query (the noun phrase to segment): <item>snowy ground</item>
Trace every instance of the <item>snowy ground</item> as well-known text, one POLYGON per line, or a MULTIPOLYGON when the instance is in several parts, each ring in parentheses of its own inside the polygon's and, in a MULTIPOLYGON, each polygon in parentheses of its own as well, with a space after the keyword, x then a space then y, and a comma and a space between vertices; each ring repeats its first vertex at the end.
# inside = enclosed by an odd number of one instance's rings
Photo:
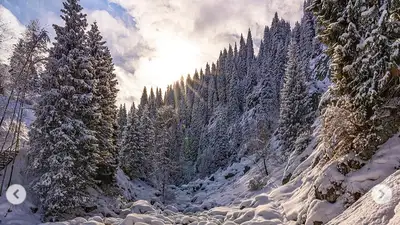
MULTIPOLYGON (((180 187, 170 186, 170 190, 174 193, 174 199, 171 200, 171 204, 165 206, 159 203, 157 195, 157 190, 141 181, 131 181, 120 169, 117 174, 117 182, 122 191, 125 198, 133 200, 143 199, 132 203, 126 203, 122 205, 118 215, 114 215, 105 219, 104 214, 100 213, 92 218, 78 218, 68 222, 51 224, 96 224, 95 222, 87 223, 82 222, 93 220, 100 224, 129 224, 129 220, 138 222, 139 220, 149 222, 151 218, 169 225, 177 223, 186 224, 191 221, 212 221, 216 224, 221 224, 222 219, 228 216, 232 221, 237 219, 240 214, 228 215, 231 210, 240 210, 243 199, 248 199, 258 194, 268 191, 278 186, 284 169, 271 164, 269 166, 270 173, 273 174, 263 189, 253 192, 248 190, 248 182, 263 170, 260 165, 256 165, 253 156, 242 160, 241 162, 233 164, 224 170, 220 170, 211 176, 203 180, 196 180, 180 187), (136 216, 130 215, 132 213, 136 213, 136 216), (128 220, 123 223, 124 219, 128 220)), ((8 203, 4 195, 0 199, 0 212, 4 217, 0 224, 8 224, 10 225, 19 224, 23 225, 40 224, 40 212, 35 213, 31 211, 36 208, 29 196, 26 202, 18 206, 13 206, 8 203)), ((25 185, 22 178, 21 170, 14 172, 13 182, 25 185)), ((24 168, 24 153, 22 150, 17 160, 17 168, 24 168)), ((254 206, 261 203, 253 203, 254 206)), ((155 222, 154 224, 163 224, 155 222)))
MULTIPOLYGON (((4 169, 0 174, 0 181, 5 180, 2 192, 0 198, 0 224, 11 225, 27 225, 38 224, 40 221, 40 215, 34 213, 37 209, 35 205, 31 202, 32 200, 28 194, 26 201, 23 204, 16 206, 9 204, 5 196, 5 192, 7 188, 8 180, 10 179, 11 167, 13 165, 8 165, 7 172, 4 177, 4 169)), ((26 168, 25 164, 25 160, 26 148, 22 148, 16 158, 13 173, 11 180, 11 184, 20 184, 24 186, 27 186, 23 178, 23 168, 26 168)))
MULTIPOLYGON (((6 170, 0 171, 0 186, 4 178, 4 184, 2 188, 2 192, 0 194, 0 224, 13 225, 31 225, 40 223, 40 214, 34 213, 37 209, 29 195, 28 195, 26 200, 23 204, 16 206, 9 204, 5 196, 5 192, 10 178, 12 164, 9 164, 6 170), (7 170, 6 174, 3 173, 7 170)), ((24 105, 23 124, 21 128, 21 148, 19 153, 16 158, 12 175, 10 184, 20 184, 24 186, 27 186, 23 178, 24 168, 26 168, 26 153, 27 149, 26 142, 28 139, 28 131, 27 126, 33 122, 34 115, 30 105, 24 105)), ((7 109, 4 122, 0 128, 1 137, 4 137, 8 129, 15 106, 15 101, 11 101, 7 109)), ((0 115, 3 115, 7 98, 1 95, 0 100, 0 111, 0 115)), ((11 142, 9 140, 4 147, 10 146, 11 142)), ((11 139, 11 134, 7 140, 11 139)), ((15 110, 18 111, 18 105, 15 110)), ((4 140, 0 139, 2 144, 4 140)))

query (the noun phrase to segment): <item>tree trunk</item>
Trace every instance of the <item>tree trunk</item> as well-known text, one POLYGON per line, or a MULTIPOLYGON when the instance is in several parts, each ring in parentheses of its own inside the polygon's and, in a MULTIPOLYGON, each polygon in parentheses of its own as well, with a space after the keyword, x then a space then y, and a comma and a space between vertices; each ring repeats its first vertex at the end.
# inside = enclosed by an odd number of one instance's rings
POLYGON ((266 176, 268 176, 269 175, 266 164, 266 160, 264 156, 263 161, 263 163, 266 176))

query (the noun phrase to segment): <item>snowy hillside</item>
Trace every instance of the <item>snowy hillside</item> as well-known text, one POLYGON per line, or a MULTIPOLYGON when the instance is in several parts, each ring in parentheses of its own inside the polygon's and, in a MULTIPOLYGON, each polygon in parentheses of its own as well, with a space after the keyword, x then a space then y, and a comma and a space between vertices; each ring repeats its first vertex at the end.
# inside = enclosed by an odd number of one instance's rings
MULTIPOLYGON (((172 186, 176 199, 168 205, 151 202, 156 199, 156 195, 138 196, 138 201, 127 204, 118 217, 105 217, 101 215, 92 217, 80 218, 61 223, 45 223, 49 225, 76 225, 80 224, 93 225, 111 224, 118 225, 151 224, 149 225, 174 224, 223 224, 228 225, 243 224, 247 225, 284 224, 290 225, 299 224, 377 224, 398 224, 400 220, 398 185, 400 177, 396 167, 400 164, 400 135, 396 135, 383 145, 382 145, 374 158, 362 170, 348 176, 345 182, 348 187, 365 189, 366 194, 350 207, 346 209, 343 202, 332 203, 315 199, 314 194, 315 190, 314 186, 318 179, 331 179, 329 175, 331 165, 322 165, 315 162, 319 152, 318 148, 314 149, 308 158, 296 167, 294 178, 287 185, 279 186, 285 166, 274 165, 267 184, 264 189, 253 192, 249 191, 247 185, 251 178, 263 171, 249 159, 233 165, 224 170, 218 171, 205 180, 198 180, 180 187, 172 186), (384 184, 393 190, 393 196, 387 204, 379 204, 375 202, 370 189, 379 184, 384 184), (252 167, 248 172, 244 173, 246 166, 252 167)), ((25 207, 14 207, 12 212, 7 217, 6 224, 26 224, 39 223, 36 217, 25 207), (29 216, 22 216, 21 210, 29 216)), ((136 189, 137 193, 152 193, 150 187, 144 186, 146 190, 140 191, 140 187, 145 184, 140 182, 126 183, 132 190, 136 189)))

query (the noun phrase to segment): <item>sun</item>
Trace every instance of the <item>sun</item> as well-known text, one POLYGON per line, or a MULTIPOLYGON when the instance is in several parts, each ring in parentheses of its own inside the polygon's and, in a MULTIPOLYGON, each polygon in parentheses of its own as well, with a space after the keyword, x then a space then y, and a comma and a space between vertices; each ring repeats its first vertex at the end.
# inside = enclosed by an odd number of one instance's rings
POLYGON ((143 58, 139 68, 136 72, 141 78, 145 79, 146 86, 160 87, 164 89, 168 85, 172 84, 183 76, 186 78, 186 74, 192 74, 196 68, 202 67, 201 66, 200 48, 196 44, 185 38, 169 34, 171 35, 164 35, 162 38, 155 41, 155 55, 150 58, 143 58))

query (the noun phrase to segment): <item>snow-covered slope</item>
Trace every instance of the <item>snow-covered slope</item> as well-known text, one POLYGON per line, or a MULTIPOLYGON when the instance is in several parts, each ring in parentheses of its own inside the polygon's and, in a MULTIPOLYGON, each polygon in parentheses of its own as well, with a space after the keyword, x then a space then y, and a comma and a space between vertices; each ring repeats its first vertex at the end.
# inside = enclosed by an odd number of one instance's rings
MULTIPOLYGON (((141 200, 128 205, 127 209, 122 209, 119 218, 109 218, 99 217, 88 219, 79 218, 62 224, 116 224, 123 225, 146 224, 219 224, 231 225, 238 224, 286 224, 290 225, 301 224, 400 224, 399 192, 400 174, 397 170, 400 163, 400 138, 398 133, 380 147, 379 151, 375 155, 366 165, 359 170, 348 174, 344 177, 335 172, 336 160, 329 163, 318 163, 322 149, 317 145, 314 149, 315 141, 306 152, 298 157, 306 158, 302 160, 294 160, 295 168, 293 172, 292 180, 285 185, 277 187, 281 181, 286 165, 269 165, 271 172, 266 185, 263 189, 255 192, 249 191, 247 185, 251 179, 264 171, 254 163, 253 158, 246 159, 239 163, 233 164, 225 170, 219 170, 207 179, 195 181, 180 187, 170 186, 175 194, 175 200, 171 205, 154 204, 141 200), (329 185, 331 181, 341 179, 346 191, 335 203, 317 199, 316 190, 316 185, 329 185), (388 203, 380 204, 374 201, 370 189, 379 183, 387 185, 392 191, 393 195, 388 203), (351 196, 345 194, 357 192, 365 193, 357 202, 349 207, 345 203, 351 196), (247 166, 250 170, 244 171, 247 166)), ((136 180, 132 185, 137 186, 136 180)))
MULTIPOLYGON (((269 194, 271 198, 281 203, 283 211, 288 223, 295 222, 302 224, 324 224, 341 214, 349 204, 353 201, 356 194, 361 195, 369 190, 374 186, 378 184, 397 170, 400 163, 400 139, 398 133, 383 144, 373 158, 363 167, 359 170, 350 173, 345 176, 337 171, 338 160, 334 160, 330 162, 319 162, 319 155, 322 150, 317 147, 309 157, 297 167, 294 173, 295 178, 286 185, 280 187, 274 190, 269 194), (320 200, 319 195, 332 195, 337 198, 331 203, 325 200, 320 200), (332 183, 339 182, 341 186, 336 189, 332 188, 332 183), (325 190, 321 193, 316 193, 321 190, 325 190)), ((375 213, 371 211, 368 213, 375 213)))
MULTIPOLYGON (((277 187, 280 183, 283 172, 284 166, 273 164, 272 160, 268 163, 269 177, 264 178, 262 187, 259 190, 249 191, 249 182, 264 173, 263 168, 260 162, 256 162, 256 155, 248 157, 244 158, 239 162, 233 163, 225 169, 221 169, 204 179, 198 179, 181 186, 169 185, 168 190, 172 197, 164 204, 171 205, 184 213, 194 213, 210 209, 214 207, 220 206, 239 205, 243 199, 246 199, 258 194, 267 192, 277 187)), ((135 200, 141 199, 150 202, 160 202, 158 191, 142 181, 138 180, 130 181, 128 178, 120 169, 117 174, 117 180, 121 189, 124 191, 124 198, 135 200)))
MULTIPOLYGON (((391 190, 391 196, 390 200, 386 203, 382 204, 378 204, 379 202, 374 201, 372 190, 371 190, 355 203, 341 214, 332 220, 327 224, 331 225, 342 224, 342 225, 349 224, 355 224, 382 225, 380 224, 396 225, 400 224, 400 194, 399 190, 400 178, 400 171, 396 171, 381 183, 391 190)), ((396 147, 400 147, 400 145, 396 147)))
MULTIPOLYGON (((40 223, 40 217, 39 213, 36 213, 37 209, 32 198, 28 192, 27 198, 23 204, 15 206, 10 204, 7 200, 5 194, 6 187, 7 182, 5 181, 2 195, 0 197, 0 224, 11 225, 29 225, 36 224, 40 223)), ((24 180, 23 175, 23 169, 26 168, 25 163, 25 158, 26 150, 24 147, 20 152, 15 161, 14 169, 11 184, 20 184, 26 187, 27 185, 24 180)), ((6 172, 5 180, 8 180, 10 176, 11 165, 9 165, 6 172)), ((0 180, 2 180, 4 175, 4 169, 0 175, 0 180)))
MULTIPOLYGON (((20 184, 27 187, 24 177, 24 170, 26 167, 26 158, 27 149, 26 142, 28 139, 28 128, 34 118, 34 112, 31 110, 32 106, 24 104, 23 119, 20 136, 21 140, 21 147, 19 152, 15 159, 15 162, 12 170, 12 163, 9 164, 6 169, 0 171, 0 181, 3 185, 2 192, 0 196, 0 224, 13 225, 30 225, 40 223, 40 215, 36 213, 37 209, 30 195, 28 193, 27 198, 23 204, 16 206, 10 204, 5 197, 5 192, 10 181, 10 184, 20 184), (12 171, 12 175, 10 180, 11 170, 12 171)), ((18 112, 19 105, 14 101, 11 100, 6 112, 4 121, 0 128, 0 143, 3 144, 8 128, 11 123, 12 114, 14 110, 18 112)), ((7 99, 6 97, 0 95, 0 114, 3 115, 7 99)), ((9 134, 5 145, 6 148, 11 145, 12 134, 9 134)), ((14 121, 15 124, 16 117, 14 121)))

